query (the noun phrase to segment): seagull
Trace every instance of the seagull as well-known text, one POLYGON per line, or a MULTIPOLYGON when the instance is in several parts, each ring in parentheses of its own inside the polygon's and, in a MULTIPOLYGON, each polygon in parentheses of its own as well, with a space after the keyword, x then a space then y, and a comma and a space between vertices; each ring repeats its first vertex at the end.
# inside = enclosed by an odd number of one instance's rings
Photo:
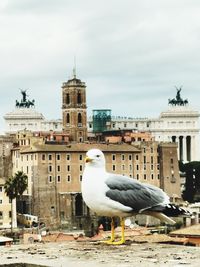
POLYGON ((108 244, 120 245, 125 243, 125 237, 124 233, 125 227, 125 218, 139 214, 143 214, 152 216, 168 223, 169 224, 175 224, 175 221, 168 217, 171 216, 173 217, 181 215, 188 215, 188 212, 181 208, 175 205, 170 203, 169 198, 163 190, 155 186, 146 183, 142 183, 137 180, 136 179, 121 175, 107 172, 105 166, 106 165, 104 153, 98 149, 91 149, 86 153, 85 164, 81 186, 83 199, 88 207, 98 215, 111 217, 111 236, 110 240, 104 242, 108 244), (115 242, 114 217, 119 217, 121 226, 121 239, 115 242))

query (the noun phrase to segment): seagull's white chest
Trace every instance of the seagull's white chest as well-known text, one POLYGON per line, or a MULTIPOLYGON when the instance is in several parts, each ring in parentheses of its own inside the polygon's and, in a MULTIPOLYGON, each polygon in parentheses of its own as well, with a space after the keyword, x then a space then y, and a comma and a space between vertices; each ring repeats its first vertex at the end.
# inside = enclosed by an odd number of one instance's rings
POLYGON ((106 195, 105 195, 108 188, 104 181, 106 176, 107 176, 105 172, 100 170, 98 173, 98 171, 94 172, 92 168, 86 168, 83 175, 82 186, 82 195, 85 202, 89 208, 98 213, 102 208, 105 209, 104 204, 106 200, 106 195))

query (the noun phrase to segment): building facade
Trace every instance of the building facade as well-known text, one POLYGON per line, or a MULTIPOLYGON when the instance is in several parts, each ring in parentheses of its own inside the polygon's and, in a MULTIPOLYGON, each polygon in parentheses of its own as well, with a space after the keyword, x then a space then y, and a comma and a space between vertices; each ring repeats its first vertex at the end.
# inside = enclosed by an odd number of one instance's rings
POLYGON ((4 115, 5 125, 5 132, 8 134, 14 134, 19 131, 26 129, 26 130, 35 131, 62 131, 62 120, 46 120, 42 113, 38 112, 35 108, 35 101, 33 100, 31 101, 27 99, 26 91, 21 90, 21 94, 22 92, 22 97, 21 101, 16 100, 15 109, 12 111, 4 115))
POLYGON ((11 207, 11 203, 5 192, 4 188, 5 180, 12 176, 12 165, 11 150, 13 147, 13 140, 10 136, 0 136, 0 229, 9 228, 11 227, 11 211, 13 211, 13 227, 16 227, 16 204, 15 199, 12 204, 13 206, 13 210, 11 207))
MULTIPOLYGON (((161 113, 158 119, 139 118, 115 117, 111 117, 111 122, 108 129, 111 131, 120 129, 121 130, 133 130, 133 132, 148 132, 154 137, 155 141, 162 142, 172 142, 177 143, 178 151, 178 159, 184 162, 195 161, 200 160, 200 152, 199 154, 200 142, 199 112, 193 109, 188 104, 183 106, 175 105, 170 105, 167 111, 161 113)), ((88 118, 88 124, 89 132, 93 132, 93 122, 92 118, 88 118)))

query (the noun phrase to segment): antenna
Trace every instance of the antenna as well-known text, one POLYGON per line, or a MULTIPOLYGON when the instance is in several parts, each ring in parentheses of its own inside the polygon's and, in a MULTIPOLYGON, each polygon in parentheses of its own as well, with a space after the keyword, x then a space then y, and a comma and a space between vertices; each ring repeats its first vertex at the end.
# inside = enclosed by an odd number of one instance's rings
POLYGON ((73 77, 76 78, 76 56, 74 54, 74 62, 73 73, 73 77))

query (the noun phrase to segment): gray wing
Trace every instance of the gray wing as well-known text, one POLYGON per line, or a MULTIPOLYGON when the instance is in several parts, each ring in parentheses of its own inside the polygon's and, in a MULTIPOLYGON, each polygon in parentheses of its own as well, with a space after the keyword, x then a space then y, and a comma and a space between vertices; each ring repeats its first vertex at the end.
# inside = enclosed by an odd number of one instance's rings
POLYGON ((166 200, 170 198, 159 188, 152 185, 146 184, 140 182, 135 179, 120 175, 110 174, 108 180, 107 178, 106 183, 109 188, 110 189, 106 192, 106 196, 113 200, 118 202, 126 206, 131 207, 133 212, 141 212, 144 210, 159 210, 159 206, 163 208, 166 204, 166 200))

